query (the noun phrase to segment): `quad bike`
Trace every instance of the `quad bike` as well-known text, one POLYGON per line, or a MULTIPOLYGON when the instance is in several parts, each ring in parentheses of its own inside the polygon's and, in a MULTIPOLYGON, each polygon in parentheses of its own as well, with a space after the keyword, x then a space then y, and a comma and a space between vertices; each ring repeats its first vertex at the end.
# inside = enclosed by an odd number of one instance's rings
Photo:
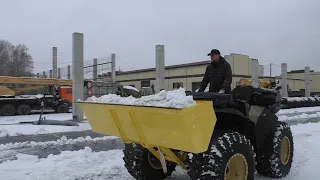
POLYGON ((123 159, 128 172, 137 180, 161 180, 171 175, 177 166, 187 170, 188 174, 192 180, 240 180, 253 179, 256 171, 263 176, 277 178, 286 176, 290 171, 293 155, 293 138, 290 128, 286 123, 278 121, 276 114, 281 108, 279 91, 267 90, 250 86, 237 86, 231 94, 221 94, 206 92, 190 92, 186 95, 192 95, 197 104, 191 108, 183 109, 176 109, 153 107, 147 107, 124 105, 98 104, 86 102, 76 102, 83 110, 94 132, 120 137, 125 144, 124 155, 123 159))

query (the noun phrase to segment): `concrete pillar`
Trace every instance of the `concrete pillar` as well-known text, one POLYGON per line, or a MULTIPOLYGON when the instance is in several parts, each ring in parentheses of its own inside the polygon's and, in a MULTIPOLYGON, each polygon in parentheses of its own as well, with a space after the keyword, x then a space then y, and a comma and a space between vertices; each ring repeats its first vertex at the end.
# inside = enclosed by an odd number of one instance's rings
MULTIPOLYGON (((75 32, 72 39, 73 43, 72 58, 73 56, 72 67, 72 78, 73 76, 72 85, 72 90, 73 102, 77 101, 78 99, 83 100, 84 100, 84 52, 84 42, 83 33, 77 33, 75 32)), ((73 121, 83 121, 83 113, 81 109, 73 103, 72 106, 73 121)))
POLYGON ((97 58, 94 58, 93 61, 93 80, 97 80, 98 76, 98 70, 97 66, 98 62, 97 64, 97 58))
POLYGON ((71 79, 71 66, 69 64, 67 67, 67 79, 71 79))
POLYGON ((305 97, 310 97, 311 95, 311 90, 310 75, 310 67, 305 67, 305 97))
POLYGON ((58 74, 57 78, 60 79, 61 79, 61 68, 58 68, 58 74))
POLYGON ((156 66, 156 74, 155 89, 155 90, 157 94, 161 89, 165 89, 165 54, 164 45, 156 45, 156 56, 155 60, 156 66))
POLYGON ((288 89, 287 74, 287 63, 282 63, 281 66, 281 96, 284 97, 288 97, 288 89))
POLYGON ((259 64, 257 59, 252 59, 251 67, 252 75, 252 86, 256 88, 259 87, 259 64))
POLYGON ((116 55, 115 54, 111 54, 111 70, 112 74, 111 72, 112 82, 116 82, 116 68, 115 70, 116 67, 116 63, 115 65, 116 61, 115 63, 116 55))
POLYGON ((50 70, 49 73, 49 78, 53 78, 53 70, 50 70))
POLYGON ((43 71, 43 78, 46 78, 46 73, 47 72, 43 71))
POLYGON ((57 73, 57 47, 53 47, 52 50, 52 77, 54 78, 58 78, 57 73))
POLYGON ((37 78, 40 78, 40 73, 37 73, 37 78))

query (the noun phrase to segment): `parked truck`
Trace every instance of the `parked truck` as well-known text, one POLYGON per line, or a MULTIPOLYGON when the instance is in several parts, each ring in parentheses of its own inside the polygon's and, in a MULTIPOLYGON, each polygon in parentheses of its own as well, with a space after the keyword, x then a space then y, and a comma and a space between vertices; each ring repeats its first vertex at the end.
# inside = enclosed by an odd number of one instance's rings
MULTIPOLYGON (((45 109, 53 109, 57 113, 67 113, 72 106, 73 99, 72 92, 72 80, 42 78, 20 77, 16 77, 0 76, 0 115, 4 116, 23 115, 29 115, 32 110, 39 110, 42 108, 41 104, 43 101, 45 109), (43 94, 36 94, 29 92, 31 91, 40 90, 43 89, 43 94), (15 87, 19 85, 29 85, 29 87, 17 88, 15 87)), ((100 96, 106 94, 112 93, 116 93, 122 96, 129 96, 131 95, 135 97, 140 96, 134 88, 125 86, 121 86, 116 83, 105 82, 99 81, 95 81, 91 83, 91 88, 93 85, 93 95, 100 96)), ((87 98, 89 96, 88 92, 88 84, 91 80, 84 80, 84 90, 85 88, 84 98, 87 98)))

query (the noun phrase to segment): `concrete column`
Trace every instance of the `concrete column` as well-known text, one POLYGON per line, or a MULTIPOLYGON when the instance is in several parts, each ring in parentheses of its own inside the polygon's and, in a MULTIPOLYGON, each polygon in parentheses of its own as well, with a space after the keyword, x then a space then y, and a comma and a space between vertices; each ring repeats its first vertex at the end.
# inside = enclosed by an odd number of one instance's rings
POLYGON ((116 55, 115 54, 111 54, 111 70, 112 74, 111 72, 112 82, 116 82, 116 68, 115 70, 116 67, 116 63, 115 65, 116 61, 115 63, 116 55))
POLYGON ((46 78, 46 73, 47 72, 43 71, 43 78, 46 78))
POLYGON ((156 66, 156 72, 155 89, 156 93, 158 93, 161 89, 165 89, 165 54, 164 45, 156 45, 156 56, 155 60, 156 66))
POLYGON ((57 78, 60 79, 61 79, 61 68, 58 68, 58 74, 57 78))
POLYGON ((49 78, 53 78, 53 70, 50 70, 49 73, 49 78))
MULTIPOLYGON (((77 33, 75 32, 72 39, 73 43, 72 58, 73 56, 72 67, 72 74, 73 78, 72 83, 72 90, 73 102, 77 101, 78 99, 83 100, 84 100, 84 52, 84 40, 83 33, 77 33)), ((73 121, 83 121, 83 113, 81 109, 73 103, 72 106, 73 121)))
POLYGON ((40 73, 37 73, 37 78, 40 78, 40 73))
POLYGON ((281 96, 284 97, 288 97, 288 89, 287 74, 287 63, 282 63, 281 66, 281 96))
POLYGON ((53 47, 52 50, 52 77, 54 78, 58 78, 57 73, 57 47, 53 47))
POLYGON ((251 67, 252 75, 252 86, 256 88, 259 87, 259 64, 257 59, 252 59, 251 67))
POLYGON ((311 90, 310 75, 310 67, 305 67, 305 97, 310 97, 311 95, 311 90))
POLYGON ((67 67, 67 79, 71 79, 71 66, 69 64, 67 67))
POLYGON ((93 80, 97 80, 98 76, 98 70, 97 66, 98 62, 97 64, 97 58, 94 58, 93 61, 93 80))

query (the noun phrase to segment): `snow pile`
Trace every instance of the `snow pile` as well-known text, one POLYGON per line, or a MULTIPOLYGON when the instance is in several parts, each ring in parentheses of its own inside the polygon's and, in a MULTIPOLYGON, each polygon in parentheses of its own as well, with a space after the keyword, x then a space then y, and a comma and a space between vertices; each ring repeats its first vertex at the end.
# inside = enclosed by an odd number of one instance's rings
POLYGON ((294 116, 289 116, 291 117, 283 115, 278 116, 278 119, 281 121, 285 121, 299 119, 315 118, 320 117, 320 112, 315 112, 317 113, 309 114, 304 113, 294 116))
POLYGON ((105 95, 98 98, 96 97, 89 97, 85 102, 101 103, 112 104, 133 105, 134 106, 144 106, 163 107, 181 109, 188 108, 196 105, 196 102, 194 101, 192 96, 187 96, 184 89, 180 87, 180 89, 169 91, 162 90, 157 94, 147 96, 143 96, 140 98, 135 98, 131 96, 127 97, 122 97, 118 95, 112 94, 105 95))
POLYGON ((285 109, 281 109, 277 114, 277 115, 292 114, 304 113, 309 112, 313 112, 320 111, 320 107, 318 106, 314 107, 305 107, 299 108, 285 109))
MULTIPOLYGON (((135 180, 127 171, 124 166, 122 150, 113 150, 97 152, 93 152, 91 148, 87 147, 82 150, 76 151, 63 151, 58 155, 50 155, 46 158, 39 159, 37 156, 22 154, 17 154, 17 160, 7 161, 0 164, 0 174, 2 180, 16 180, 20 179, 27 180, 71 180, 80 179, 87 180, 91 179, 98 180, 135 180)), ((172 180, 184 173, 182 169, 178 169, 174 172, 172 180)))
POLYGON ((140 91, 136 88, 131 86, 123 86, 123 88, 136 91, 138 92, 140 91))
POLYGON ((89 123, 85 122, 83 123, 79 123, 79 126, 62 126, 42 125, 23 124, 19 125, 0 125, 0 137, 11 136, 29 135, 32 134, 45 134, 61 132, 81 131, 90 130, 92 129, 89 123))
POLYGON ((33 147, 40 146, 44 148, 48 146, 59 146, 67 144, 73 144, 94 141, 92 142, 101 141, 116 139, 118 138, 113 136, 108 136, 92 138, 89 136, 85 137, 87 138, 80 137, 76 139, 67 139, 67 137, 66 136, 62 136, 61 138, 56 141, 37 142, 31 141, 20 142, 14 143, 0 144, 0 151, 2 150, 6 150, 14 148, 31 147, 33 147))
POLYGON ((320 101, 320 98, 316 97, 287 97, 283 99, 287 99, 288 102, 296 102, 307 101, 311 100, 312 101, 320 101))

